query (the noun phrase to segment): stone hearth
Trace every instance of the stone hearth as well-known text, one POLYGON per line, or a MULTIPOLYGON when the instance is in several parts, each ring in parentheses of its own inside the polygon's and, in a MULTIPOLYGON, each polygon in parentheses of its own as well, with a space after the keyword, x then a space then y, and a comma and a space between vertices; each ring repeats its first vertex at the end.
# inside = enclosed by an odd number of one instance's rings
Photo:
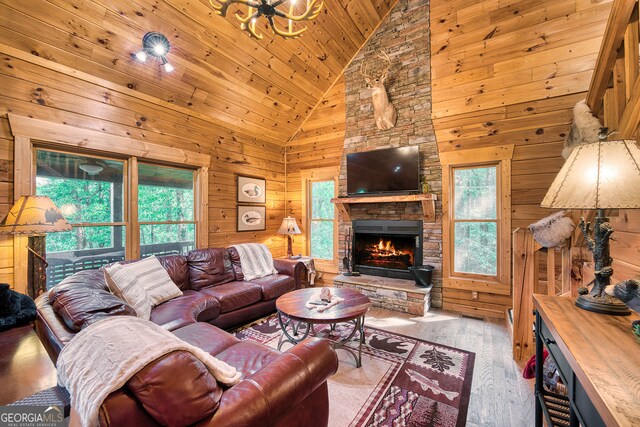
POLYGON ((334 286, 339 288, 344 287, 354 289, 369 297, 373 306, 410 314, 419 316, 423 316, 428 310, 430 306, 430 291, 415 286, 415 282, 410 280, 363 275, 361 276, 349 276, 339 275, 334 278, 334 286))

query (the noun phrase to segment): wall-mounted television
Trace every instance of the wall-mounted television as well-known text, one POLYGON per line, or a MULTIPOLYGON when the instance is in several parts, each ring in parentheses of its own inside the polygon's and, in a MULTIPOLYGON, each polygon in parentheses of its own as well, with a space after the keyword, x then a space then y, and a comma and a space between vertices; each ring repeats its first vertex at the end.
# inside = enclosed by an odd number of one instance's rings
POLYGON ((392 193, 411 193, 420 191, 419 170, 420 164, 418 146, 411 146, 347 154, 346 160, 347 182, 347 194, 353 196, 392 193))

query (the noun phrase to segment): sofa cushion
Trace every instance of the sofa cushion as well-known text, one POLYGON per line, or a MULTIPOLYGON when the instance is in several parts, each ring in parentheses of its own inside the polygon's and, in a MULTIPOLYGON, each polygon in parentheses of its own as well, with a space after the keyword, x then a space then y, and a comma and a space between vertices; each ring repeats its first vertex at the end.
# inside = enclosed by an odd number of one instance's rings
POLYGON ((163 256, 157 256, 157 258, 165 269, 174 283, 183 291, 189 288, 189 272, 187 259, 187 255, 167 255, 163 256))
POLYGON ((240 340, 233 335, 224 331, 221 329, 208 323, 198 322, 172 331, 180 339, 205 351, 214 356, 226 349, 240 342, 240 340))
POLYGON ((208 287, 223 284, 235 280, 235 275, 231 263, 228 250, 224 248, 197 249, 188 253, 188 263, 190 282, 190 288, 194 290, 199 290, 208 287))
POLYGON ((215 319, 220 313, 220 305, 217 299, 199 292, 190 290, 185 290, 182 296, 172 299, 152 309, 150 320, 154 323, 166 329, 171 331, 199 321, 207 321, 215 319))
POLYGON ((128 381, 127 387, 146 410, 158 423, 168 426, 184 426, 193 424, 209 415, 213 414, 218 408, 222 394, 222 389, 203 363, 190 353, 183 351, 175 351, 164 356, 149 364, 139 371, 128 381))
POLYGON ((239 253, 235 247, 231 246, 228 249, 232 266, 235 276, 235 281, 240 281, 244 280, 244 275, 242 271, 239 253))
POLYGON ((126 265, 116 264, 104 268, 104 276, 110 291, 114 293, 117 297, 126 301, 136 312, 137 316, 148 320, 151 315, 151 301, 147 292, 142 284, 132 276, 131 272, 128 267, 135 265, 135 263, 126 265))
POLYGON ((267 365, 281 354, 281 352, 261 344, 251 341, 243 341, 229 347, 216 355, 217 359, 224 361, 235 368, 242 373, 245 378, 267 365))
POLYGON ((103 272, 96 270, 85 270, 74 274, 66 278, 59 284, 50 290, 48 295, 49 301, 54 311, 63 321, 69 329, 78 332, 84 327, 106 316, 125 315, 136 316, 135 310, 124 301, 108 291, 104 278, 103 272))
POLYGON ((271 300, 277 298, 282 295, 295 289, 295 281, 293 277, 279 274, 264 277, 252 280, 250 283, 258 286, 262 289, 262 300, 271 300))
POLYGON ((182 291, 177 287, 170 277, 168 273, 156 257, 152 256, 138 260, 134 263, 120 264, 115 264, 105 268, 107 282, 111 290, 115 293, 121 292, 125 298, 138 298, 137 287, 143 287, 151 304, 151 308, 182 295, 182 291), (129 296, 125 293, 130 292, 129 296))
POLYGON ((221 313, 229 312, 249 305, 260 301, 262 296, 262 292, 260 287, 249 282, 232 282, 201 290, 201 292, 214 297, 220 302, 221 313))

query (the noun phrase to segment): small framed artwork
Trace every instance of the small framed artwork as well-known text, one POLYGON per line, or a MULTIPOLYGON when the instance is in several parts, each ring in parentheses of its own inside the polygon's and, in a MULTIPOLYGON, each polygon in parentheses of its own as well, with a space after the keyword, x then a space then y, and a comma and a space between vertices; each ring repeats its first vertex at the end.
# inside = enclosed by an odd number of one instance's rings
POLYGON ((237 232, 248 231, 262 231, 266 229, 266 206, 245 206, 237 205, 237 232))
POLYGON ((237 203, 249 203, 262 204, 266 203, 266 180, 263 178, 237 175, 237 203))

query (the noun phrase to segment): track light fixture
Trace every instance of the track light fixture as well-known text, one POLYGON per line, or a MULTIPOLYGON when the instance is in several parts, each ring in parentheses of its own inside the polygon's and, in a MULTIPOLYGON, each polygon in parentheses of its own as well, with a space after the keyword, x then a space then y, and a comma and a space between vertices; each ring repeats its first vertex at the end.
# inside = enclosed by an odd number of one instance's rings
POLYGON ((167 38, 162 34, 158 32, 147 32, 142 39, 142 49, 133 55, 139 62, 146 62, 147 58, 150 56, 160 60, 166 72, 171 72, 175 69, 169 62, 166 57, 171 47, 167 38))

